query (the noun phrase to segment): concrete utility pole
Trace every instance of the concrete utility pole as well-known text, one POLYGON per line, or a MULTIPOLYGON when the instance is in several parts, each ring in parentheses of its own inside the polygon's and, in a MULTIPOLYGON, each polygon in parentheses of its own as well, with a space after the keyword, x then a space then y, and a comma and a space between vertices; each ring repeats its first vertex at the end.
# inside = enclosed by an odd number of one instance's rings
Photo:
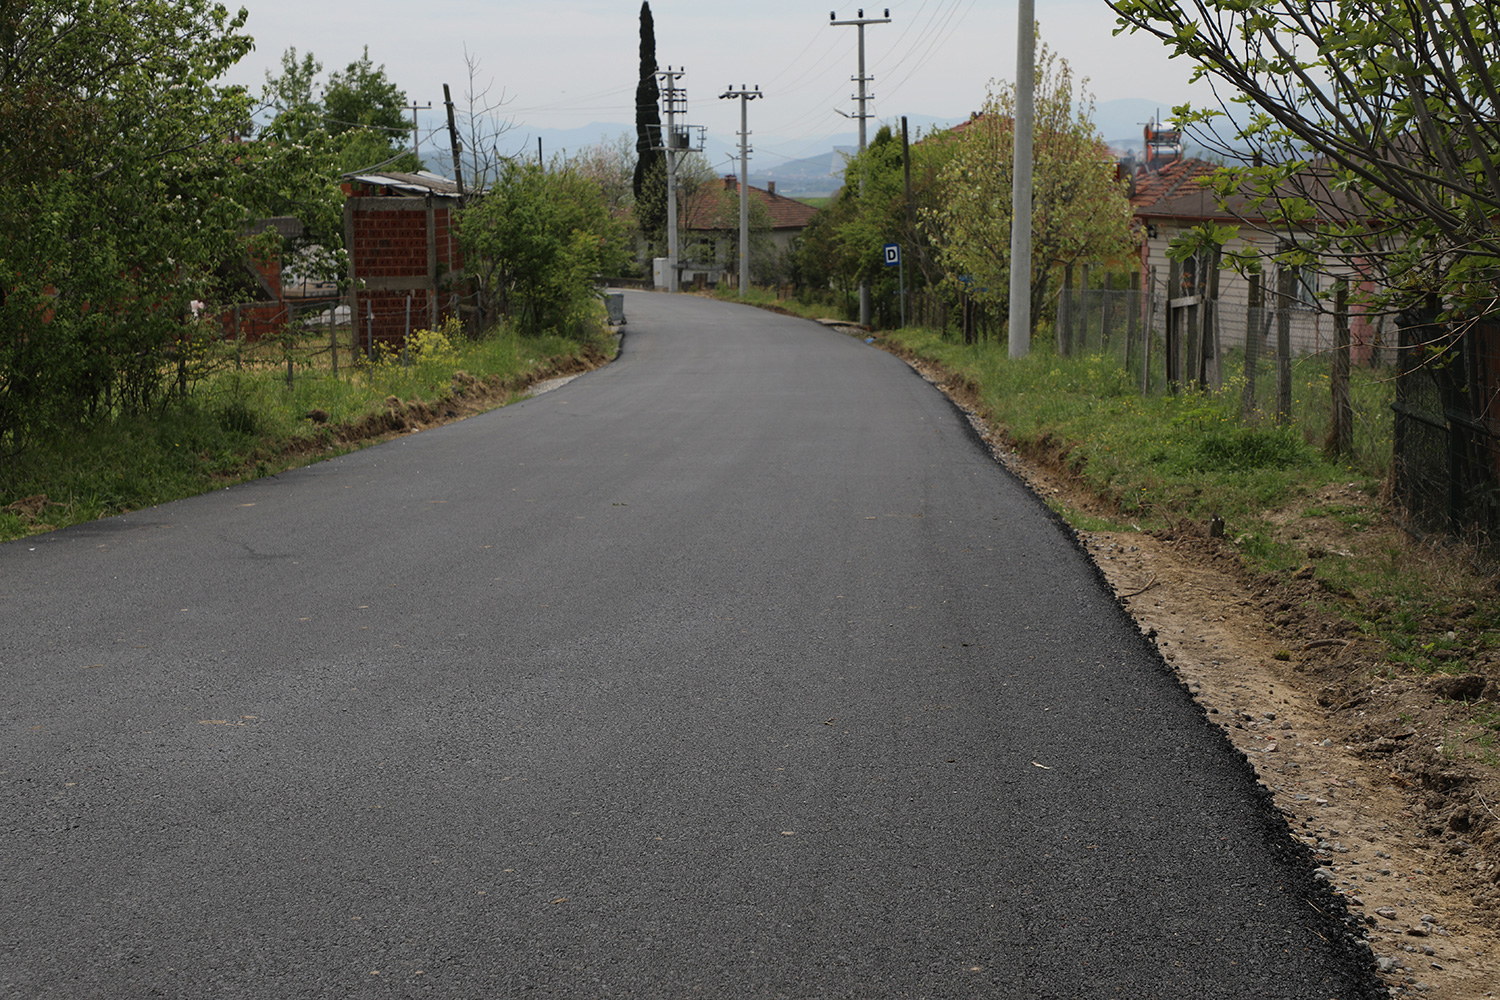
POLYGON ((413 152, 415 157, 420 161, 419 139, 418 110, 429 110, 433 107, 430 101, 425 105, 419 105, 414 102, 409 106, 413 113, 412 129, 413 145, 413 152))
POLYGON ((757 86, 754 91, 749 91, 743 84, 737 92, 731 86, 726 88, 726 92, 720 95, 720 99, 740 98, 741 108, 739 198, 740 205, 739 236, 739 297, 745 298, 750 282, 749 272, 750 238, 748 191, 748 155, 751 150, 748 143, 749 137, 747 111, 748 101, 762 96, 757 86))
POLYGON ((673 70, 669 65, 666 70, 657 72, 656 76, 662 83, 659 88, 667 118, 667 127, 664 134, 667 163, 668 266, 668 292, 675 293, 679 291, 679 275, 678 226, 676 188, 676 153, 679 147, 687 145, 679 140, 675 124, 676 113, 685 112, 685 91, 675 84, 685 73, 681 68, 673 70))
MULTIPOLYGON (((867 101, 874 97, 867 92, 866 83, 873 79, 865 73, 865 25, 890 23, 889 10, 885 9, 883 18, 865 18, 863 10, 859 9, 856 19, 841 21, 836 20, 836 12, 830 12, 830 26, 856 26, 858 30, 858 76, 851 78, 858 82, 858 92, 854 98, 860 107, 856 117, 859 123, 859 151, 863 154, 867 145, 867 120, 870 116, 867 111, 867 101)), ((871 315, 870 290, 867 282, 860 285, 860 324, 866 326, 870 325, 871 315)), ((861 197, 864 193, 864 178, 862 174, 861 179, 861 197)))
POLYGON ((1034 97, 1035 77, 1035 33, 1034 0, 1018 0, 1018 47, 1016 81, 1016 110, 1013 139, 1013 176, 1010 286, 1009 297, 1009 357, 1018 358, 1028 355, 1031 335, 1031 306, 1030 302, 1032 217, 1034 97))

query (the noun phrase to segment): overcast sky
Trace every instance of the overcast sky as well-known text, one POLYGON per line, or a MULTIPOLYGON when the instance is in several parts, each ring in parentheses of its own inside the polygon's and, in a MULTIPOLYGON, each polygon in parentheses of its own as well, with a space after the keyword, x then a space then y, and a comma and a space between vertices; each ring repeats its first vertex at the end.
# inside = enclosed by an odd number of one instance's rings
MULTIPOLYGON (((415 102, 441 108, 443 82, 450 84, 457 102, 469 88, 464 49, 482 64, 478 84, 492 84, 491 97, 504 97, 518 147, 530 128, 574 129, 596 123, 632 124, 639 37, 640 0, 435 0, 429 3, 387 0, 239 0, 251 12, 247 28, 257 47, 228 78, 258 89, 288 47, 314 52, 327 71, 347 65, 368 44, 370 56, 415 102)), ((739 101, 717 99, 729 86, 759 86, 765 97, 750 104, 750 127, 757 158, 793 158, 820 151, 822 138, 855 128, 834 109, 854 113, 857 28, 829 26, 830 9, 842 20, 855 18, 859 7, 814 6, 804 0, 652 0, 659 65, 686 69, 687 121, 732 144, 739 129, 739 101)), ((866 65, 877 118, 923 115, 957 119, 980 107, 991 78, 1014 79, 1017 11, 1016 0, 895 0, 889 4, 891 23, 866 27, 866 65)), ((1100 101, 1138 97, 1169 107, 1187 100, 1206 101, 1208 93, 1188 89, 1189 64, 1168 60, 1160 44, 1143 36, 1112 36, 1114 16, 1102 0, 1034 0, 1043 39, 1071 63, 1100 101)), ((436 111, 420 115, 424 132, 440 123, 436 111)), ((865 17, 882 17, 885 4, 864 8, 865 17)))

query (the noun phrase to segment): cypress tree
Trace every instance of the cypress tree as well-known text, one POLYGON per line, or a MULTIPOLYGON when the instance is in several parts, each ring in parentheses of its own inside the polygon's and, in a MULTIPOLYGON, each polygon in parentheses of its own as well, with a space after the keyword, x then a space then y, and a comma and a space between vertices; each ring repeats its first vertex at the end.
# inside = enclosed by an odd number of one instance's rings
POLYGON ((659 147, 663 145, 659 103, 660 91, 655 77, 657 69, 654 23, 648 2, 643 2, 640 14, 640 68, 636 92, 637 160, 633 177, 633 191, 636 203, 637 221, 646 237, 651 240, 664 228, 666 219, 665 192, 665 154, 659 147), (647 183, 656 174, 657 183, 647 183))

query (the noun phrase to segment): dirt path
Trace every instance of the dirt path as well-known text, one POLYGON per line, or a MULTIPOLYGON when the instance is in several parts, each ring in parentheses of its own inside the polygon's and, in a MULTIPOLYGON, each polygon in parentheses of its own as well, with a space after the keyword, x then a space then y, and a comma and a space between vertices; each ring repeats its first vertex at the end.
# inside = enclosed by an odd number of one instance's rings
MULTIPOLYGON (((1211 537, 1208 525, 1185 524, 1168 533, 1081 532, 1079 536, 1124 605, 1200 702, 1252 764, 1295 835, 1313 849, 1327 879, 1346 897, 1394 995, 1463 1000, 1500 996, 1500 786, 1495 767, 1463 759, 1455 744, 1474 735, 1457 721, 1469 717, 1453 707, 1455 677, 1408 677, 1386 661, 1386 651, 1347 621, 1308 610, 1328 600, 1308 567, 1282 580, 1253 578, 1244 571, 1230 541, 1211 537)), ((1022 458, 973 413, 973 393, 914 363, 915 368, 963 407, 999 459, 1053 505, 1100 514, 1096 500, 1045 461, 1022 458)), ((1434 558, 1392 526, 1375 543, 1397 547, 1413 560, 1434 558)), ((1379 501, 1346 486, 1323 500, 1379 508, 1379 501)), ((1314 557, 1341 539, 1293 536, 1314 557)), ((1485 694, 1496 701, 1500 685, 1490 679, 1485 694)), ((1500 664, 1490 661, 1486 672, 1500 677, 1500 664)), ((1301 520, 1288 531, 1309 532, 1301 520)))

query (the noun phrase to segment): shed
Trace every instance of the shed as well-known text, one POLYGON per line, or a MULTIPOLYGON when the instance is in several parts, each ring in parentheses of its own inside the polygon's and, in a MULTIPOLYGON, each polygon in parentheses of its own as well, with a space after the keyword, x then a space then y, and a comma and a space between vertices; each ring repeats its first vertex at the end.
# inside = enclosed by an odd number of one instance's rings
POLYGON ((365 172, 345 175, 345 243, 349 256, 354 346, 367 348, 378 342, 399 347, 413 330, 436 327, 447 317, 460 315, 459 285, 464 264, 454 228, 461 195, 456 182, 432 173, 365 172))

